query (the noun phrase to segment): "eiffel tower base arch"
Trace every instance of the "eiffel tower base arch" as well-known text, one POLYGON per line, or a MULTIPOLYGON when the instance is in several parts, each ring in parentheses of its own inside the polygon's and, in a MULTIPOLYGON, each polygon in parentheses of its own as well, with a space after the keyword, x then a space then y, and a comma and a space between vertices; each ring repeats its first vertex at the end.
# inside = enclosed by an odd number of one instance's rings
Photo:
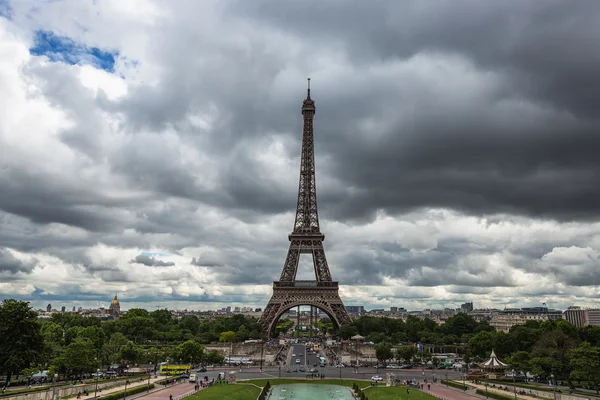
POLYGON ((307 305, 315 306, 325 312, 330 318, 336 328, 351 323, 351 319, 345 308, 339 295, 337 282, 298 281, 290 282, 284 282, 276 281, 273 286, 273 294, 262 315, 261 320, 265 334, 269 340, 280 316, 290 309, 298 306, 307 305))

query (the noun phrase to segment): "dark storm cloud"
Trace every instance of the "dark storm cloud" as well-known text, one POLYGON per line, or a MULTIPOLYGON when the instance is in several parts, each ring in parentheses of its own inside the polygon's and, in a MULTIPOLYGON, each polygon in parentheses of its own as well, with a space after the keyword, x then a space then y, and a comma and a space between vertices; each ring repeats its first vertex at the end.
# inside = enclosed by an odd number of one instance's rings
POLYGON ((37 262, 25 262, 18 259, 13 256, 7 249, 0 247, 0 272, 8 272, 14 274, 21 272, 26 273, 31 273, 37 264, 37 262))
POLYGON ((123 222, 111 208, 122 207, 126 205, 126 200, 115 200, 109 199, 93 188, 80 186, 79 182, 69 181, 67 177, 58 179, 54 176, 31 173, 26 166, 20 169, 6 168, 0 171, 0 210, 27 218, 33 222, 40 224, 57 223, 78 227, 91 231, 109 231, 118 227, 123 222))
POLYGON ((137 263, 149 266, 164 267, 173 266, 176 264, 173 262, 167 262, 160 260, 156 259, 153 257, 148 256, 148 255, 141 254, 137 256, 132 260, 129 262, 133 263, 137 263))
MULTIPOLYGON (((320 46, 342 47, 359 72, 377 57, 389 62, 435 52, 442 54, 436 61, 444 63, 444 55, 459 55, 472 63, 473 70, 464 73, 497 74, 503 83, 491 93, 462 108, 453 105, 461 95, 460 91, 444 96, 442 102, 436 101, 437 95, 420 93, 411 100, 401 94, 411 88, 408 82, 391 84, 386 91, 376 80, 368 87, 357 85, 340 101, 334 93, 320 93, 318 76, 315 80, 315 97, 317 101, 317 133, 322 145, 317 151, 326 151, 332 160, 332 168, 327 171, 346 185, 365 189, 357 195, 342 193, 331 198, 345 199, 343 205, 327 202, 327 197, 321 197, 324 210, 335 212, 337 218, 367 215, 380 208, 395 212, 418 207, 449 207, 476 214, 502 212, 563 219, 597 218, 600 212, 600 186, 597 178, 600 168, 597 154, 600 149, 599 125, 595 108, 600 92, 600 81, 596 73, 600 60, 595 40, 600 34, 592 16, 600 12, 599 3, 588 1, 574 5, 561 2, 531 2, 513 1, 483 5, 472 1, 445 3, 429 7, 416 2, 380 2, 377 7, 356 2, 311 2, 296 5, 270 1, 237 3, 231 8, 237 15, 294 35, 308 44, 318 38, 320 46), (362 131, 357 127, 364 118, 390 103, 396 103, 399 110, 414 109, 410 124, 392 120, 379 132, 362 131), (368 140, 374 132, 378 142, 368 140)), ((255 197, 231 191, 240 202, 255 197)), ((331 91, 349 82, 328 82, 331 91)), ((253 194, 258 195, 263 187, 255 186, 253 194)))

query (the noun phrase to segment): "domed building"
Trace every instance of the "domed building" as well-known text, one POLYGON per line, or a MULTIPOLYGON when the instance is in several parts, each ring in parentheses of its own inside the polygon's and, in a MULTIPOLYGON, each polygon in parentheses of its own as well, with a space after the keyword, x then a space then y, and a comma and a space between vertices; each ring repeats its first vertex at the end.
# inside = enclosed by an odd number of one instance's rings
POLYGON ((109 307, 109 314, 111 315, 118 316, 120 313, 120 304, 118 300, 117 295, 115 295, 114 298, 109 307))

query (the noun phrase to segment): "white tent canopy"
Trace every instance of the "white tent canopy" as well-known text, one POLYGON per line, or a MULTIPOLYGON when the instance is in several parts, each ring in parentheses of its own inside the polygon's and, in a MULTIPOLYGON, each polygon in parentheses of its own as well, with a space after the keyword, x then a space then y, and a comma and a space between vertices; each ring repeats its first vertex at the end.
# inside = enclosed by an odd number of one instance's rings
POLYGON ((499 360, 496 355, 493 349, 492 351, 489 360, 482 364, 483 369, 503 369, 508 367, 508 365, 499 360))

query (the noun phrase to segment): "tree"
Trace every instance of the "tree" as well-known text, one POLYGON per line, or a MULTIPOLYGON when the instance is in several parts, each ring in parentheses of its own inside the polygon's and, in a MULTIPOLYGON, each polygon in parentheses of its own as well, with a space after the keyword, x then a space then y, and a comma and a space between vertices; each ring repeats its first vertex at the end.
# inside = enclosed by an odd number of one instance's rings
POLYGON ((98 366, 98 362, 96 358, 96 352, 93 343, 88 339, 80 338, 76 338, 72 343, 67 346, 61 356, 52 362, 57 370, 71 374, 79 377, 81 374, 95 371, 98 366))
POLYGON ((482 359, 486 358, 491 352, 493 348, 494 344, 495 333, 484 331, 478 333, 468 341, 468 347, 469 351, 472 356, 476 356, 482 359))
POLYGON ((182 328, 190 331, 193 335, 197 334, 200 326, 200 322, 198 318, 195 316, 184 316, 179 320, 179 324, 182 328))
POLYGON ((225 331, 220 334, 219 341, 222 342, 231 342, 235 341, 236 337, 236 333, 232 331, 225 331))
POLYGON ((530 360, 531 358, 529 353, 525 351, 516 351, 508 360, 508 364, 512 370, 519 372, 528 372, 530 369, 530 360))
POLYGON ((214 364, 222 364, 224 361, 224 356, 217 351, 216 350, 212 350, 206 355, 205 360, 207 363, 214 364))
POLYGON ((473 333, 478 325, 472 316, 464 313, 460 313, 456 315, 447 319, 443 326, 442 326, 445 333, 455 335, 460 338, 463 334, 473 333))
POLYGON ((570 374, 570 378, 580 380, 586 380, 595 386, 597 394, 600 393, 600 347, 592 346, 589 343, 585 342, 577 348, 570 350, 570 365, 572 369, 570 374))
POLYGON ((188 340, 175 348, 173 354, 174 359, 180 362, 195 364, 200 363, 204 358, 204 346, 193 340, 188 340))
POLYGON ((17 373, 39 362, 44 349, 44 338, 41 332, 40 325, 37 321, 37 313, 30 307, 28 302, 19 301, 10 299, 2 301, 0 308, 0 372, 4 372, 7 376, 6 380, 9 382, 13 373, 17 373))
POLYGON ((406 346, 401 346, 396 349, 396 357, 397 359, 401 359, 408 363, 410 363, 415 355, 416 355, 417 350, 414 346, 410 346, 408 345, 406 346))
POLYGON ((102 360, 103 364, 107 365, 115 363, 120 360, 121 352, 121 348, 129 342, 129 340, 122 333, 118 332, 112 335, 108 343, 104 347, 102 353, 102 360))
POLYGON ((392 348, 391 347, 389 343, 385 342, 381 342, 376 345, 375 348, 376 357, 380 362, 384 362, 389 359, 393 358, 392 348))
POLYGON ((137 363, 142 356, 142 349, 137 345, 130 341, 122 346, 120 350, 120 356, 121 360, 125 360, 129 363, 137 363))
MULTIPOLYGON (((565 378, 569 376, 570 372, 569 351, 576 346, 576 340, 559 329, 557 330, 548 331, 542 334, 534 347, 532 354, 532 359, 531 363, 535 373, 543 377, 547 377, 552 374, 560 378, 565 378)), ((551 324, 545 325, 548 321, 543 321, 542 326, 552 326, 551 324)))
POLYGON ((51 321, 44 321, 41 326, 41 332, 46 342, 56 346, 62 346, 64 342, 64 331, 61 325, 51 321))

